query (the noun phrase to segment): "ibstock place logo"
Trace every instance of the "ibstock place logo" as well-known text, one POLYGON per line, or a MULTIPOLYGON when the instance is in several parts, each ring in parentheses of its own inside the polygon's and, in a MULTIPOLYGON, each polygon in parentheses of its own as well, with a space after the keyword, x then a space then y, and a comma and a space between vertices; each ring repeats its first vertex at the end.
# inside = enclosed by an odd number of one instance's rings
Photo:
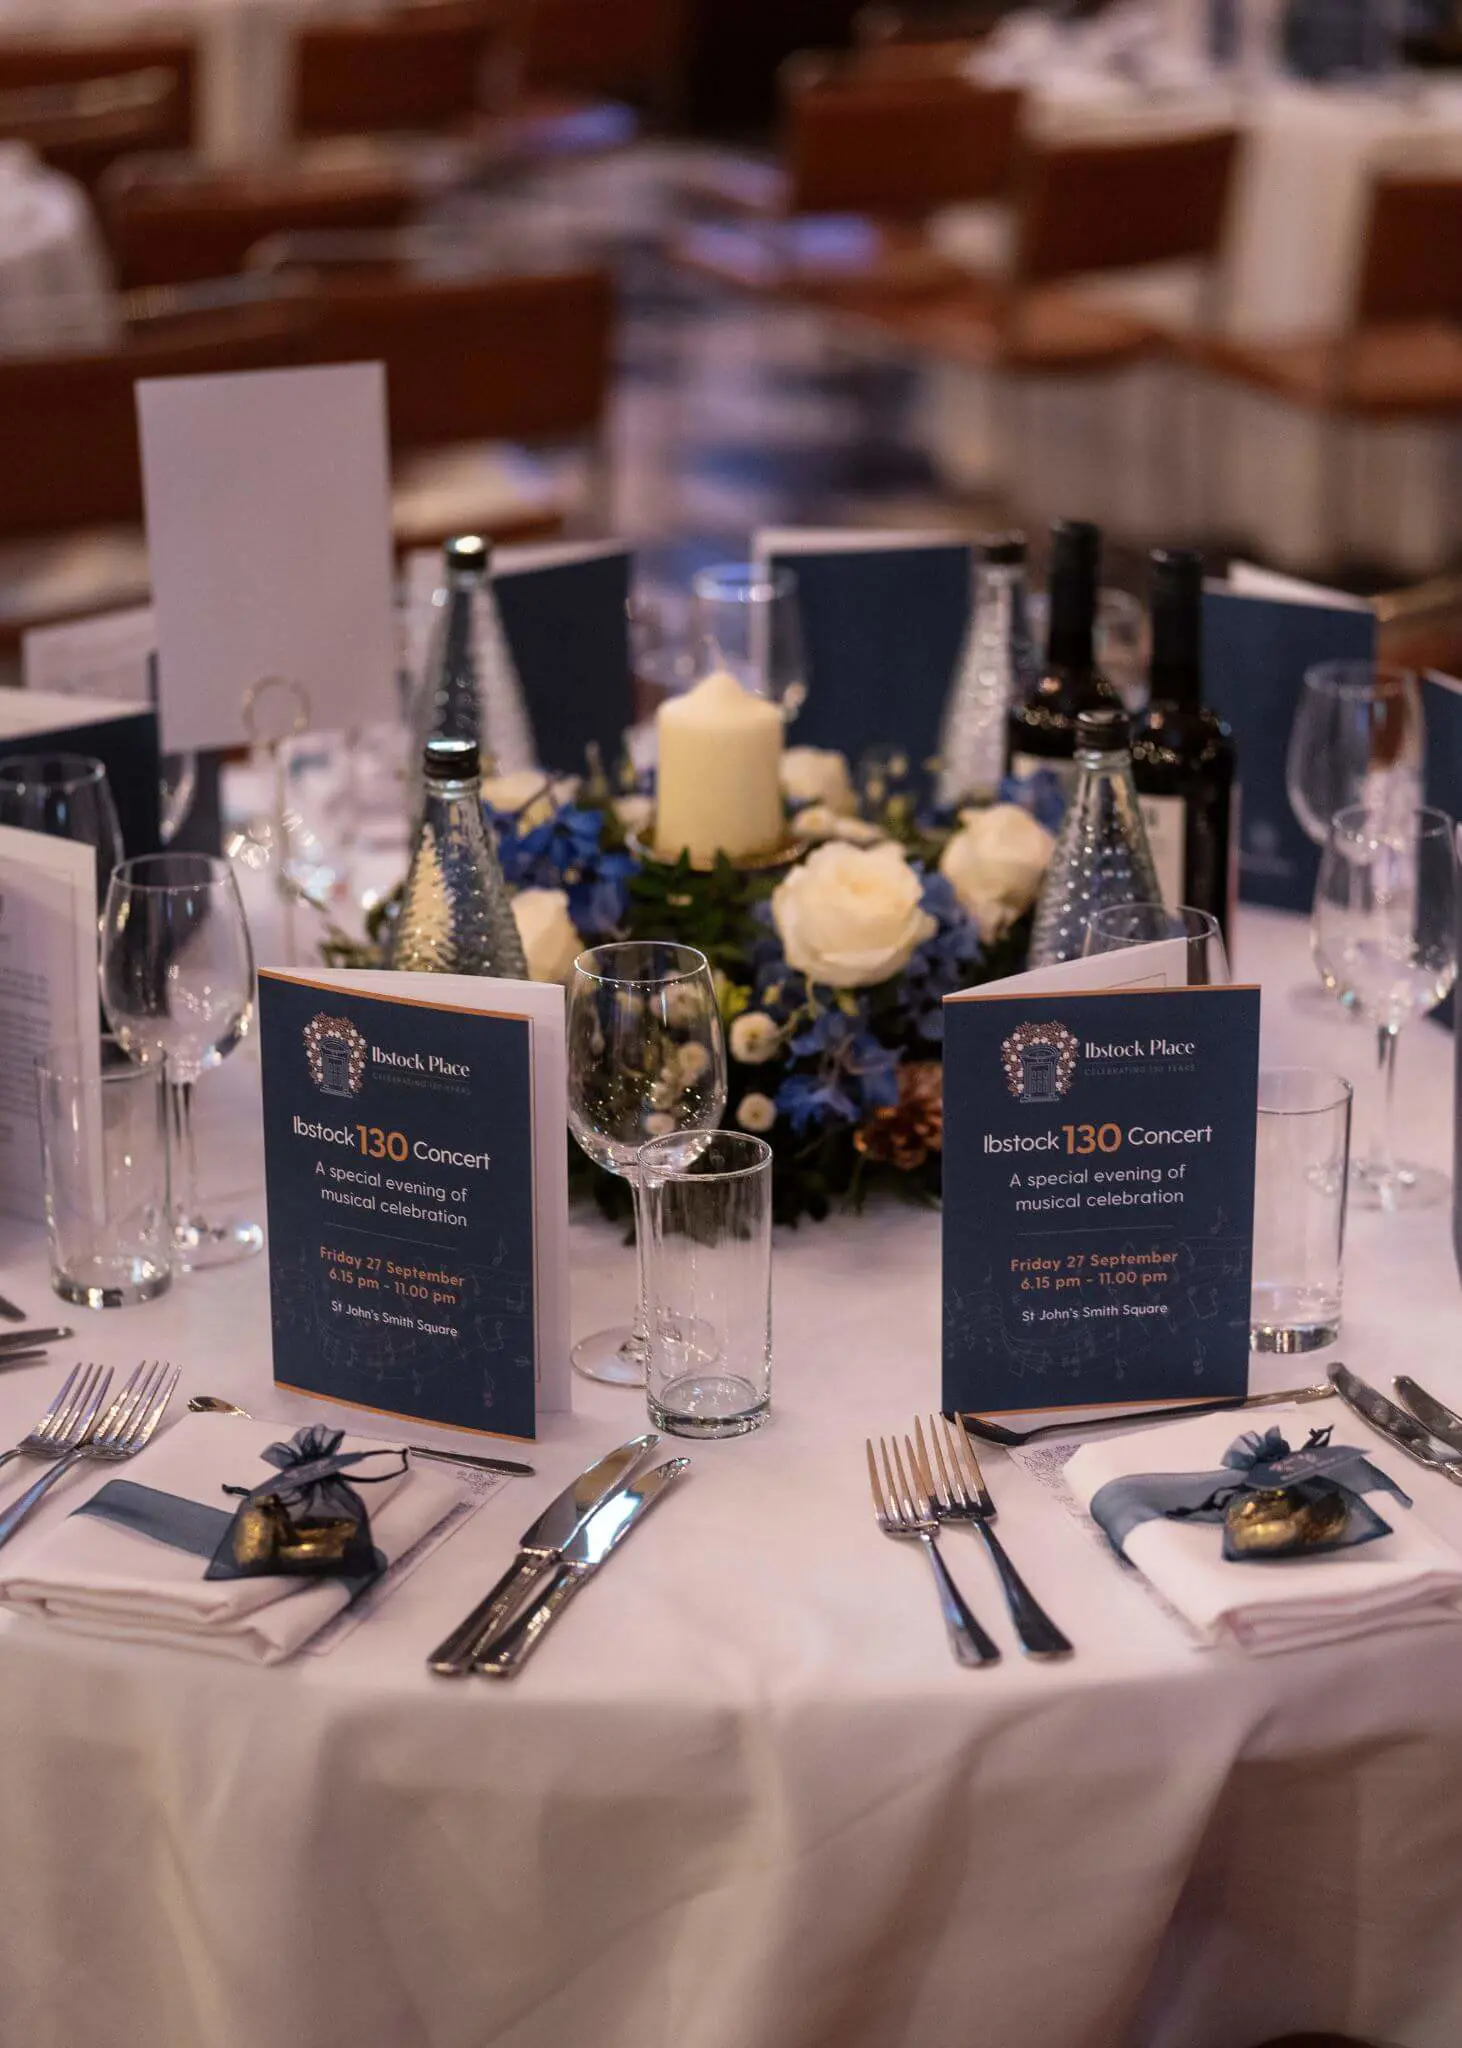
POLYGON ((315 1085, 324 1094, 348 1099, 359 1095, 363 1082, 368 1048, 366 1039, 350 1020, 318 1013, 304 1030, 303 1039, 310 1075, 315 1085))
POLYGON ((1057 1022, 1027 1023, 1018 1026, 1001 1044, 1001 1059, 1006 1085, 1017 1102, 1037 1104, 1058 1101, 1067 1094, 1075 1078, 1079 1048, 1077 1036, 1057 1022))

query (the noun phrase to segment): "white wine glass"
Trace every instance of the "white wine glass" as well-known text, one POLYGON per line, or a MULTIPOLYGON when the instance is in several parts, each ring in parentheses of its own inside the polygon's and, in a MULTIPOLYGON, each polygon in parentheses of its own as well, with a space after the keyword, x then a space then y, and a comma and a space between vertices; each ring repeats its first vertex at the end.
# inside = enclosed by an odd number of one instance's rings
POLYGON ((1297 821, 1314 844, 1324 847, 1335 813, 1356 804, 1375 812, 1408 811, 1420 804, 1425 753, 1424 715, 1419 680, 1413 671, 1367 661, 1337 661, 1319 664, 1306 671, 1290 737, 1286 766, 1286 789, 1297 821))
POLYGON ((703 569, 693 576, 690 624, 694 678, 698 681, 715 671, 730 671, 748 692, 775 703, 788 725, 796 718, 807 699, 806 663, 796 580, 790 569, 732 562, 703 569))
POLYGON ((1091 957, 1177 939, 1187 942, 1187 986, 1227 986, 1231 977, 1218 921, 1211 913, 1186 906, 1170 907, 1158 901, 1102 906, 1089 917, 1082 956, 1091 957))
MULTIPOLYGON (((579 956, 571 979, 568 1014, 568 1118, 573 1136, 593 1163, 636 1186, 639 1148, 656 1136, 717 1129, 725 1108, 727 1092, 726 1050, 714 984, 706 956, 690 946, 658 941, 628 941, 596 947, 579 956)), ((574 1346, 573 1365, 584 1377, 625 1385, 645 1384, 644 1264, 640 1258, 634 1325, 598 1332, 574 1346)))
POLYGON ((11 757, 0 761, 0 823, 90 845, 96 852, 99 899, 124 851, 114 802, 105 765, 96 758, 66 753, 11 757))
POLYGON ((1384 1102, 1373 1152, 1352 1165, 1353 1198, 1363 1207, 1393 1210, 1436 1205, 1448 1186, 1444 1174, 1395 1160, 1393 1141, 1395 1063, 1399 1033, 1410 1020, 1431 1010, 1452 988, 1457 974, 1457 866, 1451 818, 1427 806, 1380 815, 1361 803, 1339 811, 1332 822, 1318 878, 1312 922, 1312 950, 1326 990, 1375 1028, 1384 1102))
POLYGON ((258 1252, 264 1239, 259 1223, 237 1219, 209 1220, 199 1210, 191 1093, 201 1075, 219 1065, 251 1029, 255 995, 254 962, 246 918, 232 869, 224 860, 198 854, 170 852, 124 860, 112 874, 102 919, 101 995, 111 1029, 129 1057, 140 1065, 165 1066, 170 1108, 174 1260, 188 1270, 225 1264, 258 1252))

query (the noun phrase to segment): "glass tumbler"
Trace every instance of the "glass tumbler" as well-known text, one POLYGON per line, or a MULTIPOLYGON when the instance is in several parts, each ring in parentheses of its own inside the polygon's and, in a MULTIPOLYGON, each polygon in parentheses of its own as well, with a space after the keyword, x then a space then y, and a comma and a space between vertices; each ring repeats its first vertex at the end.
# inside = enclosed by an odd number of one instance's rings
POLYGON ((172 1278, 166 1102, 161 1069, 134 1065, 113 1039, 103 1037, 97 1066, 97 1041, 60 1041, 36 1062, 44 1190, 53 1286, 62 1299, 91 1308, 119 1307, 148 1300, 167 1290, 172 1278))
POLYGON ((1293 1068, 1262 1072, 1259 1076, 1250 1343, 1252 1350, 1298 1354, 1323 1347, 1338 1339, 1341 1316, 1341 1273, 1348 1186, 1352 1087, 1343 1077, 1313 1069, 1293 1068))
POLYGON ((640 1149, 638 1187, 646 1304, 648 1411, 655 1428, 680 1437, 718 1438, 747 1434, 764 1424, 770 1412, 772 1151, 762 1139, 740 1134, 679 1132, 651 1140, 640 1149))

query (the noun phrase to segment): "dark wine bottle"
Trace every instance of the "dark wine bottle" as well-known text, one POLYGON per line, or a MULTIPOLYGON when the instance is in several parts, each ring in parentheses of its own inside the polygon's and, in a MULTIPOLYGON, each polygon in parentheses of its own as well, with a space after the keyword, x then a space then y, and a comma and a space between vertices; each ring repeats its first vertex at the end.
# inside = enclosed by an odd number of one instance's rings
POLYGON ((1118 692, 1097 668, 1094 652, 1094 631, 1098 596, 1101 537, 1099 528, 1090 522, 1070 520, 1054 522, 1048 580, 1048 632, 1041 676, 1023 701, 1013 706, 1009 719, 1010 774, 1022 778, 1042 769, 1053 770, 1070 786, 1074 779, 1076 720, 1083 711, 1122 706, 1118 692))
POLYGON ((1237 761, 1229 726, 1203 702, 1202 643, 1202 558, 1195 550, 1159 549, 1151 554, 1151 704, 1133 742, 1134 777, 1165 903, 1205 910, 1216 917, 1228 942, 1236 868, 1234 829, 1237 761))

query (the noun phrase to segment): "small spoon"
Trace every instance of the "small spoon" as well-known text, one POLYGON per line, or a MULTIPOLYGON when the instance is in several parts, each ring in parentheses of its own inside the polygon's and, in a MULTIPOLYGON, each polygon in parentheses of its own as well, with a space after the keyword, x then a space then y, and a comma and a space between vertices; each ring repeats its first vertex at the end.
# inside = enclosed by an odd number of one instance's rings
MULTIPOLYGON (((512 1476, 534 1476, 535 1467, 522 1462, 463 1453, 457 1453, 418 1446, 406 1446, 412 1455, 437 1461, 469 1466, 497 1474, 512 1476)), ((190 1398, 188 1408, 190 1412, 220 1414, 251 1418, 247 1410, 221 1397, 197 1395, 190 1398)))

